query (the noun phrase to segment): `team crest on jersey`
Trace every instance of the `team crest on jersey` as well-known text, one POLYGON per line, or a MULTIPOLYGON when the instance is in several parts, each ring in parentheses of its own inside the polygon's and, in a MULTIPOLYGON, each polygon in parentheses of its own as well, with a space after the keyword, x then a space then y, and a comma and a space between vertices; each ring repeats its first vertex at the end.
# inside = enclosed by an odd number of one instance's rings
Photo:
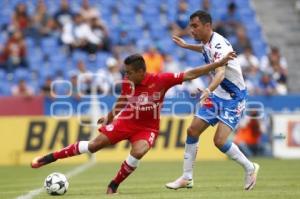
POLYGON ((105 127, 107 131, 112 131, 114 129, 114 125, 112 124, 110 124, 105 127))
POLYGON ((137 101, 140 105, 147 104, 149 101, 148 96, 146 94, 142 94, 138 96, 137 101))
POLYGON ((152 88, 156 86, 155 85, 154 83, 150 85, 149 84, 148 88, 152 88))
POLYGON ((221 58, 221 53, 215 52, 214 56, 214 60, 217 60, 221 58))

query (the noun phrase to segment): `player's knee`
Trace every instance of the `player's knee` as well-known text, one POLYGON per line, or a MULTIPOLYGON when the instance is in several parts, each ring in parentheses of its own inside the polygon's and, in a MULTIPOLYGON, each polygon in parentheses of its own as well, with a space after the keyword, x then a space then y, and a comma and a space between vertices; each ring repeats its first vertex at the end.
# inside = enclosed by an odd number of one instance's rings
POLYGON ((107 138, 108 137, 102 134, 99 134, 97 137, 89 141, 88 148, 89 152, 94 153, 107 146, 111 144, 110 140, 107 138))
POLYGON ((137 159, 141 159, 149 150, 149 148, 145 147, 141 147, 143 148, 133 148, 130 153, 131 155, 137 159))
POLYGON ((197 129, 196 129, 191 126, 187 129, 187 135, 191 137, 198 138, 199 137, 199 133, 197 129))
POLYGON ((214 139, 214 143, 217 148, 222 148, 226 141, 226 140, 221 139, 223 138, 219 138, 215 137, 214 139))
POLYGON ((136 158, 139 159, 140 159, 147 153, 149 149, 147 147, 143 147, 141 148, 136 148, 132 150, 131 151, 131 155, 136 158))
POLYGON ((88 149, 91 153, 95 153, 96 152, 102 148, 101 143, 98 142, 94 140, 93 140, 89 142, 88 149))
POLYGON ((94 153, 97 151, 97 148, 94 142, 95 141, 90 141, 88 147, 89 152, 94 153))

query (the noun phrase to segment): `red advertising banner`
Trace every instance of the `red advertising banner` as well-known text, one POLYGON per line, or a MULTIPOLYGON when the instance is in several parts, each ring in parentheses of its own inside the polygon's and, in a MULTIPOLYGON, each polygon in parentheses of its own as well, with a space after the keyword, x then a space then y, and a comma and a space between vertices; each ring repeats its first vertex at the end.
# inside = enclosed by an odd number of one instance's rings
POLYGON ((30 116, 42 115, 44 114, 43 107, 44 98, 40 96, 37 96, 33 97, 1 97, 0 100, 0 116, 25 116, 23 115, 30 116))

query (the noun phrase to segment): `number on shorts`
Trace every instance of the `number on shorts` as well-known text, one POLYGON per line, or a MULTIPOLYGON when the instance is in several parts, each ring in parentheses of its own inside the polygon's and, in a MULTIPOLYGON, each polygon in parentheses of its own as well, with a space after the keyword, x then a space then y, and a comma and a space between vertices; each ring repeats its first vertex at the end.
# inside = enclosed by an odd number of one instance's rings
POLYGON ((155 133, 151 132, 149 139, 150 140, 148 140, 151 145, 153 145, 153 144, 155 137, 155 133))

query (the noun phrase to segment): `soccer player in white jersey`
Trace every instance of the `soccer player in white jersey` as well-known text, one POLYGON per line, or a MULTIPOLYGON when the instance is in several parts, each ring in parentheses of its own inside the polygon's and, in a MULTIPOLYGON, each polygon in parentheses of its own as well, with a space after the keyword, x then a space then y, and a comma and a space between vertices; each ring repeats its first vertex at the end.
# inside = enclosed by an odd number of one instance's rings
MULTIPOLYGON (((218 149, 243 167, 245 171, 245 179, 244 190, 251 190, 255 186, 259 165, 248 160, 235 144, 228 140, 228 136, 236 127, 239 121, 245 105, 246 89, 240 66, 237 59, 233 59, 225 66, 215 69, 214 76, 210 84, 202 93, 200 99, 200 107, 196 112, 195 116, 191 124, 187 130, 187 137, 185 147, 183 170, 183 175, 173 182, 167 183, 166 187, 171 189, 188 188, 193 188, 193 167, 197 152, 199 136, 206 130, 208 126, 218 124, 214 137, 214 144, 218 149)), ((188 44, 183 39, 176 36, 173 37, 174 42, 181 47, 199 52, 203 54, 206 62, 211 63, 217 61, 226 55, 228 52, 233 51, 231 44, 222 36, 212 30, 212 20, 210 14, 199 10, 191 15, 189 24, 191 33, 195 40, 200 41, 200 44, 188 44)))

